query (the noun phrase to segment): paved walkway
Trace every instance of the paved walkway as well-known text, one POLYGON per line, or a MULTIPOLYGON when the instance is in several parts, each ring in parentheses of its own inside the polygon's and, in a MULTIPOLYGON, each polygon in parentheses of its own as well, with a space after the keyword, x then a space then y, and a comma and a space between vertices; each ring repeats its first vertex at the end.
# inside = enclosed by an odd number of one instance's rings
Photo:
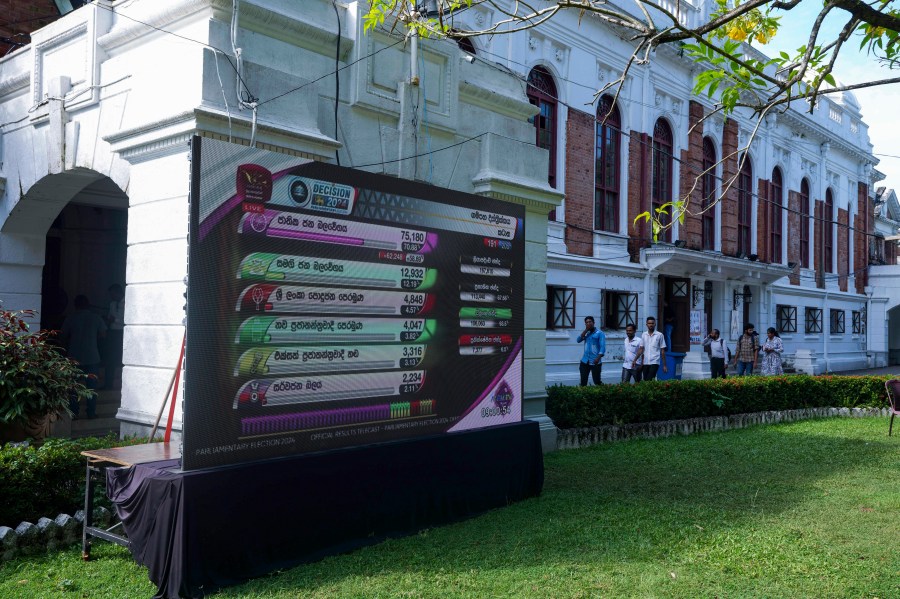
POLYGON ((888 367, 862 370, 844 371, 833 373, 835 375, 868 375, 885 376, 892 375, 900 378, 900 365, 894 365, 888 367))

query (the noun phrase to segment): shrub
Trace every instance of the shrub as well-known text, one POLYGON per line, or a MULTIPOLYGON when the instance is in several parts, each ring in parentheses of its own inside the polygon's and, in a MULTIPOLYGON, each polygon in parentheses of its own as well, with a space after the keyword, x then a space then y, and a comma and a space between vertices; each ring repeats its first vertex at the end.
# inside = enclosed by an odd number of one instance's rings
POLYGON ((771 377, 735 377, 726 379, 650 381, 634 385, 619 384, 583 387, 549 386, 546 413, 559 428, 575 428, 737 414, 763 411, 823 407, 887 407, 884 383, 887 377, 863 376, 824 376, 792 375, 771 377))
POLYGON ((11 311, 0 309, 0 423, 25 423, 30 417, 41 417, 68 409, 70 395, 87 399, 92 393, 83 385, 84 376, 76 363, 63 355, 50 341, 55 332, 44 330, 31 333, 26 319, 37 314, 32 310, 11 311))
POLYGON ((54 517, 60 513, 74 514, 78 509, 83 509, 85 470, 85 458, 80 455, 80 451, 136 444, 144 441, 137 439, 120 440, 112 436, 100 438, 87 438, 75 440, 59 439, 49 439, 38 447, 19 444, 7 444, 0 449, 0 487, 2 494, 0 505, 0 525, 15 527, 22 521, 36 522, 40 517, 54 517))

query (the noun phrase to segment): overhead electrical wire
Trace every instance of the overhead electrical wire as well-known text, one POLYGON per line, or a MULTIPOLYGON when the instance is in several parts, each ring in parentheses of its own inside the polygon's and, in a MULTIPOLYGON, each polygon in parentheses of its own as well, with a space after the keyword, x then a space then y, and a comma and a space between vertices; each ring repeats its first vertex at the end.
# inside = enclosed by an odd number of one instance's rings
MULTIPOLYGON (((392 44, 385 46, 315 79, 270 98, 261 101, 250 95, 249 89, 243 79, 239 69, 228 57, 224 51, 211 45, 150 24, 125 14, 115 8, 106 6, 99 2, 92 2, 98 7, 159 32, 173 36, 211 49, 222 54, 235 72, 238 83, 248 92, 248 98, 254 102, 247 102, 239 96, 239 100, 248 105, 256 104, 253 108, 255 113, 260 106, 278 99, 302 89, 332 75, 337 76, 339 72, 373 56, 383 51, 397 46, 405 42, 406 38, 402 37, 392 44)), ((774 204, 786 212, 798 214, 802 217, 811 219, 815 221, 824 221, 869 237, 874 237, 877 235, 859 229, 850 225, 844 225, 834 220, 830 220, 811 214, 806 214, 798 210, 794 210, 787 206, 762 197, 752 190, 748 193, 759 202, 764 202, 774 204)), ((355 168, 367 168, 401 161, 426 156, 455 147, 482 137, 491 132, 485 132, 437 149, 415 154, 402 158, 355 166, 355 168)), ((506 74, 512 76, 529 85, 527 78, 520 75, 500 64, 482 60, 481 62, 506 74)), ((483 49, 479 51, 527 68, 526 64, 496 54, 483 49)), ((587 89, 597 89, 595 87, 563 77, 556 78, 587 89)), ((667 154, 672 160, 685 165, 696 173, 696 168, 687 163, 676 156, 667 154)), ((573 110, 580 110, 555 96, 550 95, 556 102, 573 110)), ((27 115, 17 120, 0 124, 0 128, 26 120, 27 115)), ((630 132, 606 124, 606 126, 622 134, 630 136, 630 132)), ((651 106, 628 98, 623 98, 624 102, 647 106, 651 106)), ((448 39, 440 39, 439 41, 456 45, 455 41, 448 39)), ((638 139, 641 144, 646 145, 652 149, 652 144, 638 139)), ((723 182, 725 178, 715 175, 716 181, 723 182)), ((233 7, 236 11, 239 0, 235 0, 233 7)), ((340 23, 339 25, 338 46, 340 42, 340 23)), ((578 228, 573 225, 565 223, 569 227, 578 228)), ((237 24, 232 23, 232 32, 237 24)), ((226 110, 230 118, 226 100, 226 110)), ((595 117, 595 123, 601 120, 595 117)), ((336 63, 340 58, 336 56, 336 63)), ((590 231, 594 229, 584 229, 590 231)), ((234 39, 232 39, 234 48, 234 39)), ((891 157, 896 156, 884 155, 891 157)))
MULTIPOLYGON (((334 139, 338 141, 339 124, 338 117, 338 113, 340 98, 340 78, 339 74, 340 60, 340 50, 342 34, 342 24, 336 1, 332 0, 332 5, 336 16, 337 28, 337 35, 335 45, 335 72, 334 70, 335 84, 334 117, 334 139)), ((340 166, 340 158, 339 151, 336 147, 335 152, 336 165, 340 166)))

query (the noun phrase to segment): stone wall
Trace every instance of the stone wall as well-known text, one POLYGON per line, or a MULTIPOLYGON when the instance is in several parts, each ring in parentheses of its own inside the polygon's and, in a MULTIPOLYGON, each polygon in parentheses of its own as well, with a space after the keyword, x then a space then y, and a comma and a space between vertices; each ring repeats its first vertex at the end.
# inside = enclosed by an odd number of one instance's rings
POLYGON ((604 443, 638 438, 651 439, 708 432, 713 432, 744 428, 757 425, 799 421, 809 419, 835 417, 877 417, 889 415, 889 409, 869 408, 809 408, 796 410, 763 412, 726 416, 629 424, 620 426, 612 425, 595 427, 559 430, 558 438, 558 449, 575 449, 604 443))
MULTIPOLYGON (((37 523, 21 522, 15 529, 5 526, 0 526, 0 562, 11 560, 17 557, 35 555, 45 551, 69 547, 81 541, 85 515, 84 511, 80 510, 73 515, 60 514, 54 519, 40 518, 37 523)), ((107 527, 115 521, 113 515, 107 508, 99 507, 93 511, 93 526, 107 527)))

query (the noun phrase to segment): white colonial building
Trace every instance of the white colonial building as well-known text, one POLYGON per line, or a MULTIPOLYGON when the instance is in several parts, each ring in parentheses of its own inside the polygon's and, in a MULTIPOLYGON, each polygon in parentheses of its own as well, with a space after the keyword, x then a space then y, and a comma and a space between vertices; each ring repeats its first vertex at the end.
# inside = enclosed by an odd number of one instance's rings
MULTIPOLYGON (((684 354, 683 377, 707 377, 709 366, 695 339, 708 328, 719 328, 731 342, 743 322, 781 330, 788 363, 798 371, 817 373, 885 365, 889 347, 900 348, 900 329, 879 325, 897 311, 896 273, 881 275, 869 250, 878 223, 897 212, 875 212, 875 184, 880 178, 860 106, 851 93, 823 97, 812 116, 799 106, 766 118, 760 126, 742 114, 707 118, 713 104, 691 93, 695 65, 673 48, 661 48, 649 64, 632 66, 613 107, 610 94, 595 100, 594 91, 619 77, 632 50, 622 34, 572 11, 530 32, 475 38, 461 49, 451 40, 420 40, 416 50, 395 31, 362 32, 363 3, 320 0, 97 0, 32 33, 31 43, 0 58, 0 300, 6 308, 40 308, 43 326, 58 327, 79 293, 103 310, 108 285, 121 283, 126 291, 123 387, 117 416, 125 433, 145 431, 154 421, 178 355, 182 335, 189 176, 188 139, 195 134, 219 139, 513 201, 527 206, 525 415, 539 420, 550 448, 556 431, 544 414, 545 384, 576 382, 580 348, 575 342, 583 317, 593 315, 607 331, 606 381, 618 381, 624 324, 670 313, 673 317, 672 349, 684 354), (654 241, 646 224, 634 225, 635 216, 688 194, 697 208, 709 197, 724 197, 703 214, 689 216, 654 241), (697 178, 709 166, 715 175, 697 178)), ((459 27, 480 28, 499 16, 487 4, 462 12, 459 27)), ((681 17, 693 23, 708 17, 711 2, 678 2, 681 17)))
MULTIPOLYGON (((511 37, 497 36, 475 50, 488 61, 496 57, 529 81, 528 98, 542 110, 536 122, 536 142, 550 152, 549 182, 566 197, 549 224, 547 286, 547 384, 576 383, 581 347, 575 342, 586 316, 594 316, 607 333, 604 381, 619 381, 624 325, 634 321, 642 331, 646 316, 656 316, 662 329, 666 315, 673 326, 670 350, 685 355, 679 373, 686 378, 709 377, 708 361, 699 342, 708 329, 718 328, 732 348, 745 323, 753 323, 760 334, 775 326, 785 343, 785 366, 799 372, 818 373, 884 366, 888 363, 887 294, 872 285, 878 261, 868 249, 876 237, 875 184, 880 178, 861 107, 852 92, 822 96, 813 115, 803 103, 757 122, 741 111, 726 118, 713 113, 713 101, 691 94, 698 66, 673 46, 659 49, 648 64, 631 66, 613 107, 614 89, 596 99, 593 93, 621 75, 633 50, 627 36, 588 16, 571 12, 535 29, 511 37), (637 215, 689 196, 692 213, 654 239, 646 223, 634 224, 637 215)), ((713 3, 679 2, 681 17, 689 26, 704 21, 713 3)), ((747 53, 764 59, 755 48, 745 47, 747 53)))
POLYGON ((124 372, 118 416, 123 433, 147 432, 155 419, 177 361, 183 333, 189 182, 188 140, 196 134, 269 150, 415 180, 526 205, 527 213, 526 315, 525 414, 541 421, 547 448, 555 447, 555 427, 544 414, 544 312, 547 216, 562 198, 546 181, 546 152, 534 146, 530 118, 535 112, 518 77, 472 58, 451 41, 422 41, 415 56, 402 35, 386 31, 363 34, 359 2, 333 4, 326 0, 101 0, 75 10, 31 34, 31 43, 0 58, 0 300, 7 309, 40 308, 42 326, 58 327, 78 293, 87 295, 99 313, 105 312, 108 285, 119 283, 125 286, 124 372))

